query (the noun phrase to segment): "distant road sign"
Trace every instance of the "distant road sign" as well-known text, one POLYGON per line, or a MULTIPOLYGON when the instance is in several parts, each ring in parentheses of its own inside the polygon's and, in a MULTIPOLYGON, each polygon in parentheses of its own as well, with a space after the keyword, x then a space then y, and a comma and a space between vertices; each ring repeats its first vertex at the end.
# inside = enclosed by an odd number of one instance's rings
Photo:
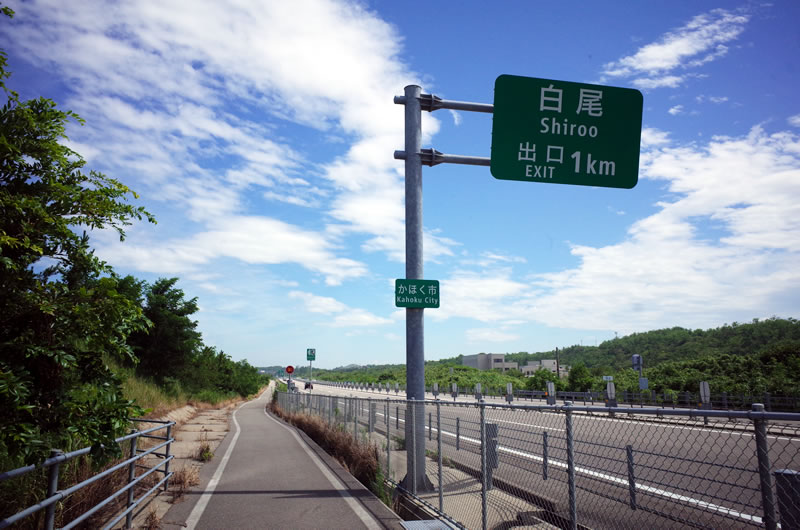
POLYGON ((313 348, 308 348, 307 351, 307 360, 310 361, 314 361, 315 359, 315 349, 313 348))
POLYGON ((435 280, 409 279, 396 279, 395 286, 395 303, 396 307, 416 308, 440 308, 440 295, 439 282, 435 280))
POLYGON ((613 381, 613 376, 602 376, 603 381, 607 381, 608 382, 613 381))
POLYGON ((642 92, 633 89, 506 75, 500 75, 495 84, 491 156, 491 174, 498 179, 621 188, 633 188, 638 181, 638 174, 643 102, 642 92))
POLYGON ((287 366, 285 370, 287 374, 292 374, 294 371, 294 367, 290 365, 288 366, 287 366))

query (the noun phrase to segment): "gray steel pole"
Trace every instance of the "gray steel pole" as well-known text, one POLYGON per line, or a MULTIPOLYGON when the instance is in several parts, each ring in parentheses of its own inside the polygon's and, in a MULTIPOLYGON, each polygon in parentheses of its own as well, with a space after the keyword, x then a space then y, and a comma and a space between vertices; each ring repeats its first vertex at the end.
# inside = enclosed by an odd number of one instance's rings
POLYGON ((485 530, 488 528, 488 511, 487 496, 488 492, 487 475, 487 462, 486 439, 485 404, 481 399, 479 403, 480 411, 480 452, 481 474, 481 497, 482 529, 485 530))
MULTIPOLYGON (((132 483, 136 477, 136 461, 134 461, 129 465, 128 484, 132 483)), ((138 438, 132 438, 130 443, 131 443, 129 455, 131 459, 137 456, 137 442, 138 438)), ((126 508, 130 508, 132 506, 134 499, 134 488, 130 488, 128 491, 126 508)), ((132 524, 133 514, 131 510, 126 516, 125 528, 130 529, 132 524)), ((135 433, 137 429, 131 429, 131 434, 135 433)))
POLYGON ((438 477, 439 511, 443 513, 444 512, 443 505, 443 483, 442 468, 443 464, 442 459, 442 443, 441 420, 440 404, 438 398, 436 403, 437 421, 437 443, 438 465, 438 477))
MULTIPOLYGON (((53 497, 58 490, 59 474, 60 462, 53 464, 48 471, 48 485, 47 498, 53 497)), ((53 503, 46 508, 45 523, 45 529, 50 530, 54 529, 56 507, 58 503, 53 503)), ((53 449, 50 454, 50 458, 58 457, 64 454, 63 451, 57 449, 53 449)))
MULTIPOLYGON (((410 85, 405 88, 405 198, 406 279, 423 279, 422 165, 421 160, 422 137, 421 132, 421 105, 420 100, 421 88, 416 85, 410 85)), ((406 308, 406 336, 407 400, 424 400, 424 309, 406 308)), ((413 481, 421 491, 431 491, 432 485, 425 475, 425 447, 424 404, 409 402, 408 406, 417 408, 412 417, 415 423, 413 432, 410 425, 406 424, 407 464, 407 478, 413 477, 413 481)))
MULTIPOLYGON (((765 527, 769 530, 775 530, 777 527, 775 505, 775 501, 772 486, 772 477, 770 471, 771 467, 768 450, 767 429, 766 420, 759 418, 753 418, 755 432, 756 448, 760 479, 760 485, 764 515, 763 519, 765 527)), ((764 404, 754 403, 752 406, 752 412, 764 412, 764 404)))
POLYGON ((567 454, 568 474, 568 489, 570 517, 570 529, 577 530, 577 515, 576 496, 575 473, 574 448, 573 417, 572 419, 572 401, 565 401, 565 419, 567 454))

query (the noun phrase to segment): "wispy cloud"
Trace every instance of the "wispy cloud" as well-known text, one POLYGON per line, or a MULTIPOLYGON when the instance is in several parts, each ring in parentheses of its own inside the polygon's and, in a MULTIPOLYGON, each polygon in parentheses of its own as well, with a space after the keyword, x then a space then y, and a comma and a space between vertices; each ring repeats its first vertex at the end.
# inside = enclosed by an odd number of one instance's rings
POLYGON ((643 89, 653 89, 663 87, 676 87, 682 84, 688 75, 687 70, 699 67, 723 56, 728 52, 728 44, 740 36, 750 18, 744 11, 731 11, 723 9, 716 9, 707 13, 695 16, 685 25, 667 33, 657 41, 643 46, 634 54, 606 64, 602 72, 605 79, 621 77, 632 78, 633 85, 643 89))
POLYGON ((393 322, 391 319, 375 315, 363 309, 357 308, 352 308, 341 302, 331 297, 318 296, 311 293, 300 291, 291 291, 288 295, 290 299, 300 299, 304 304, 305 310, 311 313, 316 313, 331 316, 332 320, 328 321, 329 325, 335 327, 367 327, 390 324, 393 322))
POLYGON ((681 114, 683 111, 683 105, 677 105, 672 107, 667 111, 670 115, 674 115, 681 114))
MULTIPOLYGON (((73 89, 66 104, 87 119, 90 126, 70 132, 77 146, 88 146, 93 166, 121 178, 148 199, 167 203, 186 235, 138 246, 133 236, 124 248, 107 241, 99 253, 111 262, 125 262, 144 271, 179 273, 223 256, 249 263, 294 262, 323 274, 327 283, 335 284, 366 273, 365 265, 339 256, 342 238, 359 238, 364 250, 384 252, 393 259, 401 259, 404 238, 400 164, 385 155, 403 144, 402 107, 393 104, 392 95, 418 78, 399 58, 401 40, 395 29, 359 3, 329 0, 223 5, 209 1, 185 3, 149 0, 132 4, 34 2, 21 4, 14 20, 16 44, 33 63, 69 78, 73 89), (296 227, 254 209, 253 193, 274 203, 318 210, 315 226, 296 227), (286 127, 306 127, 305 142, 289 142, 286 127), (332 135, 347 138, 346 144, 320 146, 314 139, 332 135), (329 264, 311 265, 298 261, 315 253, 329 264), (269 247, 287 251, 281 256, 267 256, 269 247), (260 224, 258 235, 245 231, 260 224), (197 248, 200 240, 212 250, 197 248)), ((426 256, 450 255, 454 241, 435 234, 426 235, 426 256)), ((426 114, 423 126, 427 138, 438 130, 439 122, 426 114)))
POLYGON ((796 114, 788 118, 787 120, 790 125, 794 127, 800 127, 800 114, 796 114))

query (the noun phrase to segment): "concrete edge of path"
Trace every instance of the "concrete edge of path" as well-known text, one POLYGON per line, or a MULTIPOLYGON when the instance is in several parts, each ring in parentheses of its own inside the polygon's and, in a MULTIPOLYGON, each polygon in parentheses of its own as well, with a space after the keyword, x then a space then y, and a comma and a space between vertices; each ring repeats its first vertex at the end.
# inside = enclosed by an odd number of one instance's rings
POLYGON ((331 473, 339 479, 353 494, 353 498, 357 500, 362 506, 383 528, 396 529, 403 529, 402 519, 379 499, 365 486, 354 477, 336 460, 323 449, 302 430, 286 422, 268 410, 266 412, 272 418, 295 431, 317 457, 324 463, 331 473))

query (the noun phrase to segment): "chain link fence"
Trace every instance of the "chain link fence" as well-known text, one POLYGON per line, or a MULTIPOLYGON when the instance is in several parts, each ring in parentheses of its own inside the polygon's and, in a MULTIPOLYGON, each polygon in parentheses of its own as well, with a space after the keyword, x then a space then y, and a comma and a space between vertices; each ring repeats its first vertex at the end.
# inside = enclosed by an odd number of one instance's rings
POLYGON ((318 415, 333 425, 354 433, 360 442, 377 444, 385 477, 397 487, 419 499, 455 525, 470 528, 510 528, 545 522, 558 528, 743 528, 747 527, 800 528, 800 414, 764 412, 759 404, 750 412, 736 411, 607 408, 569 405, 507 405, 477 401, 423 401, 285 393, 279 394, 279 407, 318 415), (400 484, 407 470, 406 425, 421 425, 410 416, 424 412, 427 481, 423 484, 400 484))

